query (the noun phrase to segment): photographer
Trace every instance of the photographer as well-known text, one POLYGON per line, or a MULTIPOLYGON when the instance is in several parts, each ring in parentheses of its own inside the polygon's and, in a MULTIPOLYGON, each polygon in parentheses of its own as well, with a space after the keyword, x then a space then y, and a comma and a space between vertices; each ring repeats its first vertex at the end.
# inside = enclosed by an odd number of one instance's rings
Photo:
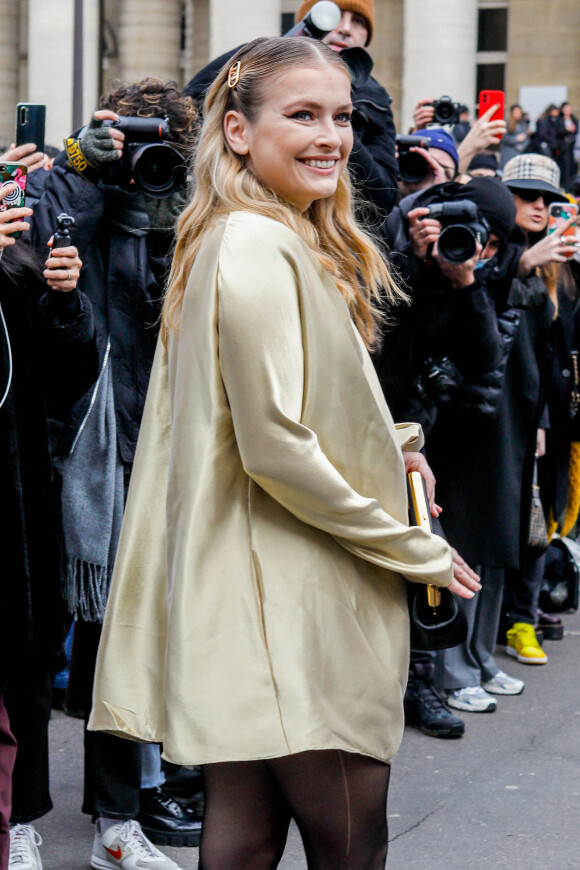
MULTIPOLYGON (((369 218, 372 224, 388 215, 395 203, 398 195, 397 181, 398 170, 395 152, 395 130, 390 97, 387 92, 370 74, 365 81, 353 83, 351 94, 354 107, 352 122, 354 137, 354 145, 349 161, 349 167, 359 186, 360 199, 374 206, 369 218)), ((321 40, 337 53, 354 48, 367 48, 373 39, 375 12, 373 0, 337 0, 342 16, 339 25, 321 40)), ((215 59, 198 73, 184 89, 184 93, 193 97, 201 110, 206 92, 221 68, 238 48, 215 59)), ((302 20, 310 11, 317 0, 305 0, 296 13, 296 21, 302 20)))
POLYGON ((449 692, 448 702, 452 707, 473 712, 488 712, 497 706, 493 695, 513 695, 523 691, 523 682, 500 672, 493 657, 497 638, 505 579, 510 594, 507 603, 512 626, 506 638, 511 654, 521 662, 540 664, 547 660, 535 637, 534 584, 537 590, 539 572, 527 573, 527 564, 534 454, 542 452, 545 406, 550 397, 553 345, 561 324, 556 320, 554 267, 571 247, 562 242, 561 231, 542 238, 548 218, 548 203, 563 198, 558 189, 559 174, 554 162, 538 155, 524 155, 513 158, 506 166, 504 181, 515 197, 517 225, 510 236, 507 252, 513 251, 504 287, 498 292, 490 262, 483 270, 503 320, 512 319, 511 346, 502 379, 497 411, 468 425, 469 419, 459 407, 442 408, 429 443, 429 458, 434 467, 453 469, 453 476, 437 473, 439 490, 447 502, 442 524, 450 541, 461 541, 467 559, 483 568, 485 592, 476 609, 465 609, 471 627, 466 643, 440 655, 440 685, 449 692), (467 437, 450 448, 448 433, 453 426, 461 426, 467 437))
MULTIPOLYGON (((403 241, 404 256, 393 255, 410 291, 411 306, 397 315, 397 324, 385 335, 382 348, 375 358, 375 366, 395 420, 409 419, 421 423, 425 431, 427 455, 430 459, 432 433, 437 426, 441 405, 469 401, 458 394, 460 383, 467 388, 496 375, 504 360, 504 339, 499 330, 495 305, 481 277, 484 264, 488 269, 498 264, 498 253, 504 254, 515 213, 512 200, 498 180, 477 178, 465 186, 452 182, 432 187, 412 197, 414 207, 406 218, 399 213, 398 238, 403 241), (472 250, 466 249, 462 262, 449 262, 440 251, 442 221, 428 215, 435 205, 454 205, 466 200, 477 208, 478 220, 484 218, 489 224, 488 239, 472 240, 472 250)), ((411 655, 411 665, 405 702, 406 720, 431 736, 448 738, 461 736, 465 724, 448 709, 434 685, 435 657, 433 653, 414 650, 411 655)), ((437 480, 449 478, 449 472, 439 466, 437 480)), ((484 404, 490 399, 484 385, 480 399, 484 404)), ((463 556, 462 540, 452 542, 463 556)), ((456 442, 447 428, 447 439, 450 446, 456 442)), ((446 499, 442 516, 444 521, 448 503, 446 499)))
MULTIPOLYGON (((119 84, 102 99, 88 127, 67 141, 67 163, 61 154, 51 172, 45 174, 45 186, 35 211, 32 233, 35 244, 43 244, 56 214, 65 209, 76 218, 75 236, 86 264, 81 283, 94 305, 101 372, 96 390, 87 393, 75 408, 75 422, 68 435, 70 455, 58 467, 63 479, 63 517, 68 560, 66 586, 69 606, 76 616, 72 666, 80 676, 82 699, 77 703, 89 717, 94 665, 127 490, 152 363, 165 276, 169 269, 175 221, 188 194, 184 187, 172 182, 180 160, 191 152, 196 112, 190 100, 182 96, 175 84, 147 78, 139 83, 119 84), (168 138, 147 151, 156 130, 162 129, 168 138), (169 167, 169 178, 162 178, 165 161, 169 167), (144 189, 146 169, 149 187, 144 189)), ((173 801, 158 788, 162 781, 158 747, 126 743, 109 735, 85 733, 85 790, 83 810, 97 818, 92 860, 106 861, 102 839, 108 828, 117 825, 124 852, 140 854, 143 868, 174 870, 177 866, 152 845, 148 838, 175 845, 196 845, 200 838, 200 818, 173 801), (148 830, 146 837, 137 819, 148 830)))
MULTIPOLYGON (((27 859, 36 853, 35 830, 28 823, 50 811, 47 750, 52 677, 62 666, 62 646, 65 635, 65 611, 61 588, 62 546, 58 490, 51 469, 52 450, 49 436, 67 427, 70 407, 98 375, 93 312, 88 298, 76 288, 82 264, 75 246, 56 247, 44 264, 48 249, 38 253, 13 234, 29 231, 32 209, 25 207, 0 210, 0 442, 1 448, 0 479, 3 507, 3 573, 0 630, 0 869, 7 870, 10 852, 16 866, 37 867, 27 859), (8 839, 8 822, 15 823, 8 839), (15 762, 14 787, 10 776, 15 762)), ((0 189, 0 201, 14 189, 9 183, 0 189)))

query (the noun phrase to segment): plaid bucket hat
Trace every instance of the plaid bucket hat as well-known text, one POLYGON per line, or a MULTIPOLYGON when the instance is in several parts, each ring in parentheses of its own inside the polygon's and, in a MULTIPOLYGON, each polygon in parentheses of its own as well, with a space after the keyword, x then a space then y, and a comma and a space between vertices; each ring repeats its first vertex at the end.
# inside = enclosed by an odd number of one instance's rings
POLYGON ((559 188, 560 182, 560 169, 554 160, 539 154, 525 154, 513 157, 506 164, 503 171, 503 182, 511 189, 515 190, 519 189, 536 190, 550 194, 549 202, 563 201, 565 197, 559 188))

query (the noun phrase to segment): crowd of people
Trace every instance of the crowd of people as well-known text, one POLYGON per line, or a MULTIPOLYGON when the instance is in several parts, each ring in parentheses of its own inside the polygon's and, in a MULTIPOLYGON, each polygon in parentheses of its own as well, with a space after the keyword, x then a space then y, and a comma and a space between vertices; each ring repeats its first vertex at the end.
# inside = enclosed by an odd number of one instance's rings
MULTIPOLYGON (((49 163, 32 143, 7 150, 1 161, 27 164, 27 205, 0 210, 1 374, 0 429, 7 554, 0 632, 0 870, 43 870, 35 821, 50 810, 48 734, 55 674, 67 669, 64 711, 84 719, 84 811, 96 824, 90 865, 98 870, 180 870, 158 847, 200 845, 203 870, 277 867, 294 817, 311 868, 384 868, 388 842, 386 807, 390 768, 406 723, 435 738, 462 737, 465 713, 494 712, 501 697, 523 694, 522 672, 505 673, 493 657, 499 643, 518 665, 544 665, 546 640, 563 638, 562 620, 539 606, 549 539, 574 529, 579 507, 569 474, 577 471, 580 416, 579 124, 568 103, 548 107, 532 131, 523 107, 512 105, 507 120, 494 118, 495 105, 471 124, 464 106, 442 125, 433 96, 419 96, 412 129, 397 137, 389 95, 370 73, 351 75, 374 32, 373 0, 340 0, 341 22, 322 38, 258 39, 209 63, 184 89, 154 78, 112 85, 84 126, 49 163), (462 642, 440 650, 410 649, 407 590, 414 582, 450 588, 467 627, 462 642), (424 476, 434 531, 409 525, 405 475, 414 470, 424 476), (141 119, 163 119, 167 131, 147 165, 141 119), (52 248, 63 217, 70 219, 71 244, 52 248)), ((296 19, 306 19, 315 3, 304 0, 296 19)))

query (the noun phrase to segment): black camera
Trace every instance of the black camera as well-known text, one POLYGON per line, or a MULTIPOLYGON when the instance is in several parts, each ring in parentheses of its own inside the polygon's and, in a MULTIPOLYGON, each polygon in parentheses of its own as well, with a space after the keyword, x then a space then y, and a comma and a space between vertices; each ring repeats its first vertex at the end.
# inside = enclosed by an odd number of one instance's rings
POLYGON ((285 35, 288 37, 302 36, 319 39, 323 39, 326 35, 337 27, 340 22, 342 17, 342 13, 339 6, 331 0, 319 0, 311 9, 308 14, 289 31, 285 35))
POLYGON ((441 258, 451 263, 459 264, 471 259, 476 252, 477 243, 484 247, 489 237, 490 229, 488 222, 480 213, 475 203, 468 200, 459 200, 451 202, 435 203, 429 205, 429 217, 438 220, 442 225, 442 230, 437 243, 438 251, 441 258))
POLYGON ((168 118, 157 117, 149 118, 120 116, 116 121, 106 120, 101 124, 106 127, 113 127, 123 132, 125 136, 122 159, 115 163, 110 163, 103 167, 102 174, 103 181, 108 184, 118 185, 128 190, 132 180, 136 187, 150 197, 160 199, 172 195, 177 188, 186 187, 186 162, 181 153, 168 142, 171 136, 168 118))
POLYGON ((419 136, 409 136, 397 135, 396 140, 398 155, 399 172, 401 179, 409 183, 417 183, 423 180, 427 174, 430 168, 423 155, 410 150, 410 149, 415 148, 429 149, 429 139, 423 139, 419 136))
POLYGON ((53 236, 53 240, 52 251, 62 247, 67 247, 72 245, 71 230, 75 225, 75 218, 66 213, 61 213, 56 219, 57 228, 53 236))
POLYGON ((432 105, 434 110, 434 122, 440 125, 453 125, 458 123, 462 108, 462 104, 452 101, 449 96, 442 96, 440 99, 433 101, 432 105))

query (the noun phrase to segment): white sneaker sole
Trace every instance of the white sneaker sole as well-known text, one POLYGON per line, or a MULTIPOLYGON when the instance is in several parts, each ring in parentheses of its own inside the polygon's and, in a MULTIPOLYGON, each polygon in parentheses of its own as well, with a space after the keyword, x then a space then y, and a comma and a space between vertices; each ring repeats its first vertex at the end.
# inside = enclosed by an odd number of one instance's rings
POLYGON ((117 863, 113 863, 107 860, 99 858, 92 854, 90 867, 96 870, 118 870, 121 865, 117 863))
POLYGON ((448 706, 461 711, 476 713, 490 713, 495 711, 497 707, 496 702, 488 703, 485 707, 470 705, 469 703, 460 701, 447 697, 446 702, 448 706))
POLYGON ((510 696, 516 696, 522 694, 524 690, 525 686, 523 685, 519 688, 514 689, 502 688, 494 687, 487 683, 482 683, 482 688, 487 692, 491 694, 497 695, 510 696))
POLYGON ((510 656, 516 658, 518 662, 526 664, 537 664, 541 665, 547 663, 548 659, 547 655, 541 658, 539 657, 535 657, 533 658, 522 656, 518 653, 516 649, 506 645, 506 653, 510 656))

